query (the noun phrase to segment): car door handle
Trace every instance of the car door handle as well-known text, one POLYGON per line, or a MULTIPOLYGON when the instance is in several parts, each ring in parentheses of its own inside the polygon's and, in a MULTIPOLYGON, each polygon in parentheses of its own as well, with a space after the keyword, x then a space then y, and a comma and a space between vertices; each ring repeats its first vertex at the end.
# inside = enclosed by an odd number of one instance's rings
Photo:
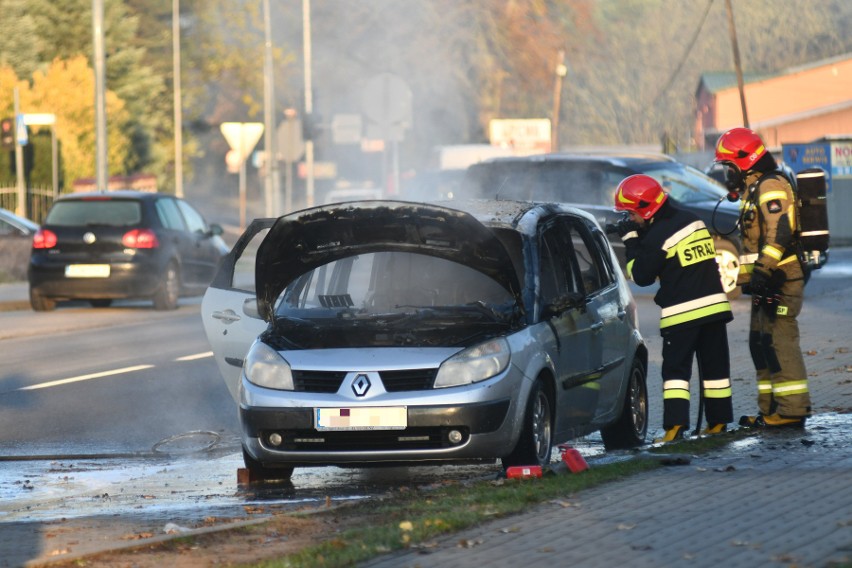
POLYGON ((216 311, 211 314, 213 318, 221 320, 223 323, 228 324, 238 321, 242 318, 232 310, 229 309, 224 311, 216 311))
POLYGON ((603 321, 602 321, 594 323, 589 328, 593 331, 597 331, 603 328, 604 324, 603 321))

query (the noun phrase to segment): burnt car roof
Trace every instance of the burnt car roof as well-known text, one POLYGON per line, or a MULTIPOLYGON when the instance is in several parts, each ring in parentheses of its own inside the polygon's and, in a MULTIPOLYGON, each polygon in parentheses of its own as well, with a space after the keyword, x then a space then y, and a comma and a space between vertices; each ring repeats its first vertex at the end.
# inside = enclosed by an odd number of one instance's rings
MULTIPOLYGON (((386 200, 367 200, 315 207, 279 217, 261 244, 256 255, 256 275, 258 310, 266 321, 272 320, 274 302, 287 285, 303 274, 334 260, 357 254, 384 251, 410 252, 424 254, 465 264, 489 276, 515 295, 520 303, 521 284, 512 264, 509 254, 495 234, 481 221, 489 219, 485 202, 467 205, 479 210, 476 215, 458 208, 459 204, 454 202, 452 208, 442 205, 386 200)), ((534 205, 511 202, 499 202, 491 207, 491 220, 511 224, 534 205)))
POLYGON ((132 190, 112 190, 110 191, 73 193, 61 195, 55 201, 79 200, 102 199, 129 199, 136 200, 155 199, 163 197, 174 197, 166 194, 151 192, 147 192, 132 190))

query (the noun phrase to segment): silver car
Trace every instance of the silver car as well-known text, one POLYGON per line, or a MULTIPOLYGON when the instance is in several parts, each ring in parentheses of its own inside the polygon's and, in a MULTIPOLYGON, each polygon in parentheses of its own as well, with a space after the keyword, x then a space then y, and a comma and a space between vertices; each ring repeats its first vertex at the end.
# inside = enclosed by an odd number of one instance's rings
POLYGON ((452 202, 452 207, 395 201, 361 201, 311 208, 278 218, 254 221, 226 258, 202 302, 203 323, 221 372, 239 408, 245 464, 254 478, 289 478, 296 466, 408 464, 500 459, 504 466, 548 464, 553 445, 600 429, 607 449, 641 445, 647 432, 647 349, 637 328, 636 306, 607 238, 591 215, 571 206, 503 201, 452 202))

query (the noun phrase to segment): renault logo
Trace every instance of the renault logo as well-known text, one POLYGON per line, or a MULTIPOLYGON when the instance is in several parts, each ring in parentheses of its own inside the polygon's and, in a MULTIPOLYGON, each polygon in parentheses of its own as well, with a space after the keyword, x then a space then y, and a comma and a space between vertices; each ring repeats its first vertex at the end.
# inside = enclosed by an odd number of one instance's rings
POLYGON ((96 237, 94 233, 90 232, 86 232, 83 236, 83 241, 87 244, 92 244, 96 241, 96 237))
POLYGON ((352 389, 356 396, 362 397, 367 393, 371 385, 369 378, 364 374, 357 375, 352 384, 352 389))

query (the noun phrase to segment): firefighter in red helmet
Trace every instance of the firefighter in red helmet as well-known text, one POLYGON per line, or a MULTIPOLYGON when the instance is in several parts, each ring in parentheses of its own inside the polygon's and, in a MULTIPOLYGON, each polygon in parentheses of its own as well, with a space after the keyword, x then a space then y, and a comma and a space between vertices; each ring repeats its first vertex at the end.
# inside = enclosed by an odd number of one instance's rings
POLYGON ((655 441, 666 442, 680 439, 689 428, 690 382, 694 359, 697 359, 701 393, 708 425, 705 434, 721 434, 733 419, 730 367, 726 324, 733 319, 730 304, 722 286, 712 237, 703 222, 690 212, 676 208, 655 178, 640 174, 623 179, 615 193, 615 209, 628 212, 629 218, 617 223, 616 228, 625 245, 628 276, 639 286, 649 286, 659 279, 659 289, 654 299, 661 308, 660 328, 663 341, 662 357, 663 401, 663 425, 666 435, 655 441))
POLYGON ((726 183, 731 201, 742 199, 740 210, 740 225, 743 245, 738 282, 753 299, 749 336, 749 347, 756 372, 758 388, 758 414, 740 418, 740 425, 772 428, 781 427, 802 427, 811 411, 807 374, 799 343, 798 315, 802 307, 805 271, 798 254, 796 234, 799 222, 793 188, 758 134, 747 128, 737 127, 726 132, 720 137, 715 150, 715 162, 726 168, 726 183))

